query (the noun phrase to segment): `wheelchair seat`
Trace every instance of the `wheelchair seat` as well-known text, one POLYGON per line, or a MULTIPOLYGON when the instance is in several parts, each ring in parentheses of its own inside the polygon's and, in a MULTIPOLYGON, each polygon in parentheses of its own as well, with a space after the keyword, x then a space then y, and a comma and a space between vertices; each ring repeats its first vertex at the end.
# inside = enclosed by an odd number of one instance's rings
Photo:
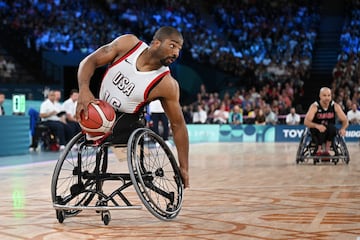
POLYGON ((297 164, 301 163, 305 163, 312 159, 314 165, 321 162, 332 162, 335 166, 341 159, 345 164, 349 164, 350 159, 349 153, 344 139, 338 132, 337 134, 332 142, 330 152, 330 156, 317 156, 316 154, 318 146, 313 140, 311 133, 309 128, 306 128, 301 137, 296 156, 296 162, 297 164))

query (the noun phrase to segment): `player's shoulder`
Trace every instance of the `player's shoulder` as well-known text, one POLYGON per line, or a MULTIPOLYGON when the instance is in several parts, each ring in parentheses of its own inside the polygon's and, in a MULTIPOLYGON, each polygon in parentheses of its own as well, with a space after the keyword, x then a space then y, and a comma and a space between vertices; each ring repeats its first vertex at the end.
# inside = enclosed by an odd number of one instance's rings
POLYGON ((133 47, 138 43, 140 42, 139 38, 136 35, 132 34, 125 34, 120 36, 119 36, 115 39, 114 40, 111 44, 120 48, 129 48, 133 47))
POLYGON ((310 106, 310 108, 315 109, 317 109, 319 106, 320 105, 318 101, 314 101, 310 106))
POLYGON ((151 99, 160 98, 170 98, 175 97, 178 95, 179 87, 178 83, 174 77, 169 73, 167 73, 151 92, 151 99))
POLYGON ((177 88, 179 86, 177 80, 172 76, 170 72, 164 76, 162 80, 162 82, 163 82, 169 87, 173 87, 177 88))
POLYGON ((140 41, 138 37, 136 35, 132 34, 126 34, 119 36, 114 40, 120 41, 118 40, 122 40, 131 41, 138 42, 140 41))
POLYGON ((340 111, 341 110, 342 111, 343 110, 340 104, 334 101, 333 104, 333 108, 334 106, 335 111, 340 111))

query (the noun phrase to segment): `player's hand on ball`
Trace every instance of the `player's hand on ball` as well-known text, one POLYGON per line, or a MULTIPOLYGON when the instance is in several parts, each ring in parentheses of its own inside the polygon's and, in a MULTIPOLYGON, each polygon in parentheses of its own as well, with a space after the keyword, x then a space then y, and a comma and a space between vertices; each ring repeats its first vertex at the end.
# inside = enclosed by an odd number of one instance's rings
POLYGON ((81 113, 85 114, 84 115, 84 118, 87 119, 88 117, 88 105, 92 102, 98 104, 98 102, 93 95, 90 90, 88 91, 82 91, 78 98, 76 110, 76 118, 80 123, 81 119, 81 113))

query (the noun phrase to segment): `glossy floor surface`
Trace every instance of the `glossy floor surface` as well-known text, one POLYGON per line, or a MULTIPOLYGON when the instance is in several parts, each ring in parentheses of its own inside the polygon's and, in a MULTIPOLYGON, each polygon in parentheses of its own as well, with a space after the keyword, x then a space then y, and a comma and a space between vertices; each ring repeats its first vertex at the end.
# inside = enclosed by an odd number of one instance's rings
MULTIPOLYGON (((74 217, 68 218, 61 224, 57 221, 51 199, 51 180, 58 153, 32 153, 28 155, 0 158, 0 239, 10 240, 29 239, 42 240, 65 239, 87 239, 91 240, 112 239, 243 239, 296 239, 323 240, 327 239, 346 240, 360 240, 360 147, 358 143, 347 143, 351 159, 348 165, 340 162, 336 165, 328 163, 321 163, 313 166, 312 162, 302 164, 295 164, 295 157, 298 144, 294 143, 213 143, 191 145, 190 153, 191 157, 190 166, 191 188, 185 190, 183 206, 179 215, 173 221, 162 221, 156 218, 144 207, 139 210, 111 210, 111 222, 106 226, 101 220, 101 216, 94 211, 84 211, 74 217)), ((127 162, 118 162, 110 153, 109 166, 127 170, 127 162)), ((135 190, 129 188, 129 194, 138 199, 135 190)))

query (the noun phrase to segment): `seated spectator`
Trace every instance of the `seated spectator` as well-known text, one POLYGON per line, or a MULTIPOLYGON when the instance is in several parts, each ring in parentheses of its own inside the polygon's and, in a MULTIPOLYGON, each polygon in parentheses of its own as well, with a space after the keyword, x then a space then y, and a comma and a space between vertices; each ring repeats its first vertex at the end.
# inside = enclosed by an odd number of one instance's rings
POLYGON ((184 105, 182 108, 182 110, 186 124, 191 124, 193 120, 193 113, 191 107, 193 105, 187 106, 189 105, 184 105))
POLYGON ((61 119, 58 115, 62 113, 55 101, 56 97, 55 91, 50 91, 48 94, 48 99, 41 103, 40 108, 40 117, 44 125, 48 126, 54 133, 59 140, 60 150, 64 149, 67 142, 71 139, 72 135, 72 133, 71 129, 68 124, 61 119))
POLYGON ((192 122, 195 124, 202 124, 206 122, 207 118, 207 113, 204 109, 202 104, 198 104, 196 107, 196 109, 193 113, 193 117, 192 122))
POLYGON ((75 118, 76 108, 78 96, 78 90, 76 89, 72 89, 70 93, 70 97, 62 104, 62 110, 66 112, 66 116, 65 114, 66 119, 66 123, 68 124, 72 131, 72 137, 76 135, 77 133, 81 131, 81 128, 78 122, 75 118))
POLYGON ((357 104, 355 103, 354 102, 351 106, 351 111, 350 109, 347 113, 347 117, 350 124, 360 124, 360 112, 357 107, 357 104))
POLYGON ((278 120, 278 118, 277 114, 273 111, 272 110, 270 105, 268 104, 266 104, 263 110, 265 116, 265 120, 266 124, 270 124, 273 125, 277 124, 278 120))
POLYGON ((286 124, 289 125, 297 125, 299 124, 301 120, 300 115, 296 113, 296 111, 294 107, 293 106, 290 110, 290 113, 286 115, 286 124))
POLYGON ((266 123, 266 118, 264 113, 262 109, 258 108, 257 108, 258 110, 255 117, 255 124, 260 125, 265 125, 266 123))
POLYGON ((232 110, 229 115, 229 121, 228 119, 229 124, 238 125, 243 123, 243 116, 241 108, 240 109, 239 105, 234 105, 233 109, 232 110))
POLYGON ((214 118, 213 120, 215 124, 226 124, 228 121, 229 117, 229 113, 230 112, 226 111, 226 106, 224 102, 221 104, 219 109, 215 110, 214 114, 214 118))
POLYGON ((213 122, 214 120, 214 112, 217 110, 216 103, 211 103, 209 106, 209 108, 207 112, 207 118, 206 123, 211 124, 215 122, 213 122))
POLYGON ((15 74, 16 69, 15 65, 12 59, 10 59, 6 62, 3 73, 3 77, 5 78, 7 82, 9 82, 13 76, 14 72, 15 74))
POLYGON ((168 140, 169 136, 169 121, 165 112, 159 99, 150 102, 149 107, 150 116, 152 123, 152 125, 151 129, 160 136, 166 141, 168 140), (162 131, 160 131, 160 126, 162 126, 162 131))

